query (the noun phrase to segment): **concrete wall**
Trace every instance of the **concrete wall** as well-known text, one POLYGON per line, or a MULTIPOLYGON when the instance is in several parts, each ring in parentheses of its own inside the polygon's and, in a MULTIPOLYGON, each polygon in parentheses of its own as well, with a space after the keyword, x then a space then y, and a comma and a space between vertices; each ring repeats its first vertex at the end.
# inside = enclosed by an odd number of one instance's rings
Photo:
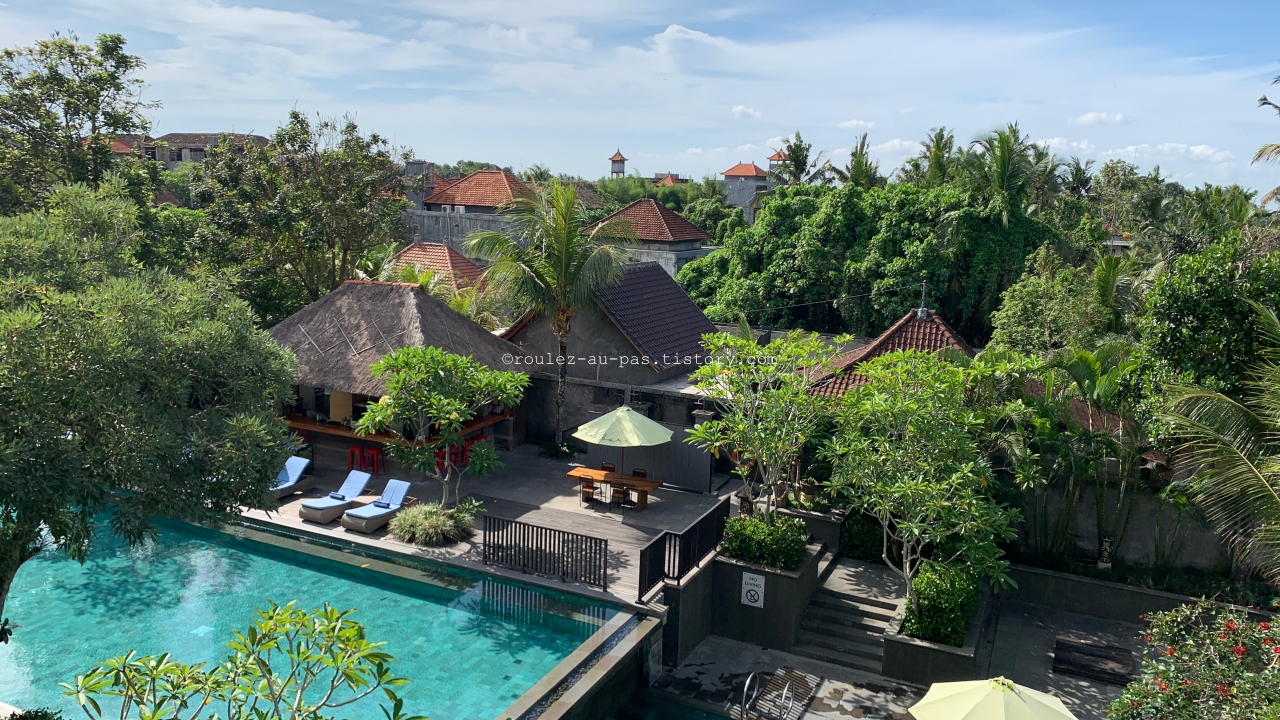
POLYGON ((710 635, 712 626, 714 555, 705 560, 679 583, 666 583, 663 593, 663 602, 668 608, 663 631, 663 666, 675 667, 681 664, 696 647, 710 635))
POLYGON ((476 230, 501 232, 509 235, 512 231, 511 221, 502 215, 478 213, 448 213, 425 210, 419 207, 411 207, 406 211, 407 229, 407 239, 422 242, 434 242, 446 244, 476 260, 462 246, 468 234, 476 230))
MULTIPOLYGON (((603 312, 592 305, 580 309, 573 317, 568 345, 568 354, 574 360, 568 366, 568 376, 579 379, 627 385, 645 385, 668 379, 688 371, 689 367, 679 366, 658 372, 646 365, 634 364, 631 359, 642 354, 603 312), (627 357, 625 365, 618 357, 627 357)), ((527 356, 542 357, 542 362, 526 368, 511 368, 555 374, 558 345, 550 326, 550 318, 544 315, 533 320, 511 340, 527 356)))
POLYGON ((662 247, 655 244, 645 244, 645 246, 631 249, 630 254, 636 262, 656 262, 670 275, 674 278, 681 268, 689 262, 710 253, 717 248, 711 247, 700 247, 695 244, 691 247, 686 248, 674 247, 662 247))
POLYGON ((756 195, 759 186, 764 186, 766 190, 772 188, 777 184, 767 178, 755 177, 725 177, 727 189, 727 204, 743 208, 749 223, 754 220, 754 212, 750 206, 750 202, 756 195))
POLYGON ((793 647, 797 631, 812 594, 818 585, 818 564, 821 546, 809 545, 804 563, 796 572, 783 571, 716 556, 713 562, 713 609, 712 634, 770 648, 788 651, 793 647), (764 607, 758 608, 741 603, 742 574, 746 572, 765 576, 764 607))
POLYGON ((819 513, 787 508, 780 508, 777 512, 786 515, 797 517, 803 520, 815 543, 824 544, 829 551, 838 553, 840 544, 840 537, 843 526, 844 516, 836 510, 830 513, 819 513))
POLYGON ((882 672, 885 676, 926 686, 936 682, 962 681, 974 678, 976 649, 987 615, 988 593, 984 590, 976 605, 963 645, 959 648, 909 637, 900 633, 900 622, 896 621, 890 624, 883 635, 884 645, 882 672))

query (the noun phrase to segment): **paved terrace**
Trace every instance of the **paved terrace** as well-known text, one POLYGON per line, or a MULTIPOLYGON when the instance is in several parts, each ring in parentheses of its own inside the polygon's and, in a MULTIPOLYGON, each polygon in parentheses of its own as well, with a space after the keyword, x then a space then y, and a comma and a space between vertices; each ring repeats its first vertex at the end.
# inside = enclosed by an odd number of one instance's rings
MULTIPOLYGON (((283 498, 278 512, 246 511, 247 517, 457 566, 518 578, 524 581, 633 604, 638 596, 638 562, 641 549, 663 531, 682 532, 739 485, 731 480, 711 496, 664 488, 650 493, 647 510, 640 512, 597 504, 581 506, 577 482, 565 476, 575 461, 539 457, 536 446, 524 445, 511 452, 498 452, 506 467, 488 477, 463 477, 461 492, 482 501, 484 511, 499 517, 606 539, 609 546, 609 584, 607 595, 583 585, 566 586, 557 579, 539 577, 483 566, 479 534, 469 540, 445 548, 423 548, 396 541, 383 529, 368 535, 344 529, 338 520, 323 526, 301 521, 297 516, 302 500, 322 497, 337 489, 347 474, 346 456, 348 444, 320 438, 314 445, 315 489, 283 498)), ((372 480, 357 503, 376 501, 389 477, 411 482, 410 496, 424 503, 440 500, 441 484, 388 459, 382 473, 372 480)))

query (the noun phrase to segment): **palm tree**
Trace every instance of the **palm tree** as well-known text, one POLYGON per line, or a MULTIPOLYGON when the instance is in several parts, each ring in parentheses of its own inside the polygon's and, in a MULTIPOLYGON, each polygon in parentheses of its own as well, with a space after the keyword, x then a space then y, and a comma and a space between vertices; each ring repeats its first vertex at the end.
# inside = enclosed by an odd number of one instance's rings
POLYGON ((548 315, 558 346, 555 444, 563 446, 563 410, 567 372, 568 340, 572 320, 578 309, 595 302, 596 293, 618 282, 629 259, 628 247, 634 236, 628 224, 617 220, 590 225, 584 204, 579 201, 575 187, 554 179, 545 194, 518 196, 499 209, 513 222, 514 237, 495 231, 476 231, 469 236, 465 244, 467 250, 492 263, 482 279, 487 285, 532 312, 548 315))
POLYGON ((1094 161, 1088 160, 1083 162, 1077 157, 1072 157, 1065 167, 1064 189, 1068 195, 1077 199, 1084 200, 1092 193, 1093 176, 1091 171, 1094 161))
POLYGON ((1062 190, 1062 182, 1061 173, 1063 165, 1059 160, 1047 147, 1040 145, 1031 145, 1029 149, 1031 204, 1026 208, 1029 214, 1043 213, 1056 201, 1062 190))
POLYGON ((1239 558, 1273 582, 1280 581, 1280 348, 1280 324, 1274 312, 1254 303, 1261 331, 1270 343, 1245 390, 1249 394, 1240 402, 1200 387, 1177 387, 1170 389, 1167 410, 1160 415, 1181 440, 1177 464, 1195 471, 1189 479, 1181 481, 1191 499, 1204 511, 1213 528, 1235 548, 1239 558))
POLYGON ((868 134, 863 133, 850 154, 850 159, 845 168, 830 167, 830 173, 842 183, 868 189, 884 185, 887 179, 879 173, 879 163, 870 159, 869 155, 868 134))
MULTIPOLYGON (((1280 143, 1269 143, 1260 148, 1253 159, 1253 164, 1262 161, 1269 162, 1280 161, 1280 143)), ((1280 200, 1280 186, 1277 186, 1265 195, 1260 201, 1259 205, 1264 206, 1273 201, 1280 200)), ((1264 94, 1259 101, 1259 105, 1272 108, 1280 112, 1280 106, 1269 100, 1264 94)), ((1277 76, 1272 84, 1280 84, 1280 76, 1277 76)))
POLYGON ((442 301, 456 312, 469 318, 490 332, 508 324, 509 314, 497 292, 481 284, 458 287, 452 279, 433 268, 421 268, 407 264, 396 271, 393 266, 380 280, 418 284, 426 293, 442 301))
POLYGON ((810 184, 821 183, 825 181, 829 165, 822 162, 823 151, 813 155, 812 144, 804 142, 798 130, 792 139, 784 141, 782 151, 786 157, 770 173, 775 181, 784 186, 789 187, 799 184, 810 184))
POLYGON ((909 159, 897 171, 897 181, 912 184, 925 189, 941 186, 953 180, 963 158, 963 152, 955 147, 955 136, 944 126, 931 130, 917 156, 909 159))
POLYGON ((1007 227, 1011 216, 1024 213, 1025 202, 1032 192, 1033 170, 1029 154, 1031 144, 1020 131, 1018 125, 1014 123, 972 143, 973 151, 966 156, 966 172, 970 185, 987 196, 992 210, 999 213, 1003 224, 1007 227))

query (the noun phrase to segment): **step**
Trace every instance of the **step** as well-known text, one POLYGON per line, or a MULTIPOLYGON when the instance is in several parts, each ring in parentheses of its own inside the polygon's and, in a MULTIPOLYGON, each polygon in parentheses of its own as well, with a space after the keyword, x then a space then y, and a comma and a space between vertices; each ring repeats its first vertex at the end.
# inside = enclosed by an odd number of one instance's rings
POLYGON ((901 601, 867 597, 823 586, 817 589, 813 597, 827 596, 865 606, 876 608, 881 611, 888 611, 891 617, 897 610, 901 601))
POLYGON ((850 640, 819 632, 799 630, 796 638, 798 643, 817 647, 874 660, 880 660, 883 656, 883 646, 879 644, 867 643, 860 640, 850 640))
POLYGON ((803 620, 826 625, 861 629, 870 632, 882 632, 888 626, 887 622, 856 614, 842 612, 819 607, 811 606, 806 609, 803 620))
POLYGON ((872 605, 861 602, 815 593, 811 598, 809 606, 823 608, 831 611, 842 612, 853 615, 859 615, 870 619, 887 623, 893 619, 895 612, 876 605, 872 605))
POLYGON ((872 645, 878 648, 883 647, 883 628, 864 628, 841 625, 818 621, 806 616, 800 625, 800 630, 829 635, 850 642, 872 645))
POLYGON ((832 573, 840 564, 833 551, 823 549, 824 553, 819 562, 818 586, 821 586, 829 578, 832 573))
POLYGON ((800 656, 862 671, 878 674, 883 670, 883 664, 881 660, 873 660, 862 657, 811 645, 797 645, 792 648, 791 653, 800 656))

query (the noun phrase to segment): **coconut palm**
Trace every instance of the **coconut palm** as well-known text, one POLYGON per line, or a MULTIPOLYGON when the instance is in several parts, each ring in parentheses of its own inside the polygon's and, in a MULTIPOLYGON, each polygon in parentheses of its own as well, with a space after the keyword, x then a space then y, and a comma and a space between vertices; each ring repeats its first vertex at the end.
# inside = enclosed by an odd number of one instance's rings
POLYGON ((798 130, 792 138, 784 141, 782 151, 786 157, 770 173, 773 179, 781 185, 789 187, 799 184, 813 184, 825 182, 830 166, 822 161, 823 151, 813 155, 812 144, 804 142, 798 130))
POLYGON ((1072 157, 1064 168, 1063 188, 1068 195, 1081 200, 1085 199, 1092 193, 1093 177, 1091 169, 1094 164, 1093 160, 1082 161, 1077 157, 1072 157))
POLYGON ((482 280, 488 286, 531 312, 548 315, 558 346, 555 444, 563 446, 563 411, 567 372, 568 341, 572 319, 578 310, 594 302, 597 292, 614 284, 620 279, 629 257, 627 245, 633 242, 634 235, 625 221, 614 220, 590 225, 584 204, 579 201, 575 186, 554 180, 544 194, 519 196, 504 204, 499 210, 513 222, 513 236, 494 231, 476 231, 469 235, 465 245, 468 250, 491 263, 482 280))
POLYGON ((1260 330, 1269 343, 1241 402, 1199 387, 1177 387, 1170 389, 1167 409, 1161 416, 1181 440, 1176 458, 1178 465, 1196 472, 1182 483, 1191 498, 1204 512, 1214 529, 1236 548, 1239 558, 1273 582, 1280 581, 1280 348, 1280 323, 1272 310, 1254 304, 1260 330))
POLYGON ((1030 189, 1031 203, 1027 209, 1029 214, 1043 213, 1056 201, 1062 190, 1062 181, 1061 174, 1064 164, 1044 145, 1030 145, 1028 159, 1030 166, 1030 189))
POLYGON ((382 277, 383 280, 418 284, 425 292, 442 301, 452 309, 474 321, 485 329, 492 332, 507 324, 509 313, 498 293, 481 284, 460 287, 449 277, 432 268, 421 268, 406 264, 398 270, 392 270, 382 277))
POLYGON ((1032 194, 1034 178, 1033 166, 1029 157, 1031 145, 1015 123, 971 143, 972 151, 966 156, 965 169, 969 184, 987 196, 993 211, 999 214, 1004 225, 1008 225, 1010 217, 1024 212, 1026 201, 1032 194))
MULTIPOLYGON (((1252 162, 1256 163, 1260 161, 1271 162, 1280 161, 1280 143, 1269 143, 1261 147, 1255 155, 1252 162)), ((1260 201, 1259 205, 1264 206, 1273 201, 1280 200, 1280 186, 1277 186, 1265 195, 1260 201)), ((1259 105, 1272 108, 1280 112, 1280 106, 1263 95, 1259 101, 1259 105)), ((1272 84, 1280 84, 1280 76, 1277 76, 1272 84)))
POLYGON ((878 162, 871 160, 869 153, 868 134, 864 133, 850 153, 850 159, 845 168, 830 167, 831 174, 842 183, 867 189, 884 185, 887 179, 880 174, 878 162))

